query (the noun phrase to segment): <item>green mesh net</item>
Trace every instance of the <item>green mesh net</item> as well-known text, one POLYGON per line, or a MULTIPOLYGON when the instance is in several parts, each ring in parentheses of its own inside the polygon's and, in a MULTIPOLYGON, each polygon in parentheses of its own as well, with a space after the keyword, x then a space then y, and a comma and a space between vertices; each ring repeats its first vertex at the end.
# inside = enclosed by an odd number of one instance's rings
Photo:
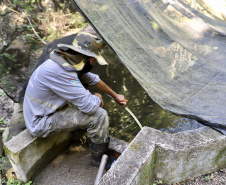
POLYGON ((139 0, 72 0, 73 4, 78 8, 83 15, 98 32, 119 57, 122 62, 129 70, 151 97, 155 101, 165 109, 178 114, 194 118, 226 134, 226 72, 226 51, 226 24, 225 17, 226 9, 224 0, 214 1, 214 3, 209 0, 139 0))
MULTIPOLYGON (((226 61, 225 63, 226 53, 226 4, 225 0, 160 0, 71 0, 76 7, 114 51, 122 62, 154 101, 161 105, 164 109, 180 115, 195 119, 212 127, 226 134, 226 72, 226 61)), ((21 101, 30 75, 35 67, 37 63, 32 61, 29 63, 28 49, 23 38, 18 38, 13 46, 6 51, 7 55, 0 54, 0 87, 16 102, 21 101), (25 50, 24 54, 20 56, 17 51, 16 45, 21 49, 21 53, 25 50), (20 60, 14 62, 14 58, 20 58, 20 60), (13 61, 11 67, 9 61, 13 61), (8 74, 9 70, 14 72, 8 74)), ((58 43, 72 44, 71 43, 75 35, 70 36, 55 40, 44 48, 43 52, 38 65, 45 61, 49 57, 49 53, 54 49, 58 43)))

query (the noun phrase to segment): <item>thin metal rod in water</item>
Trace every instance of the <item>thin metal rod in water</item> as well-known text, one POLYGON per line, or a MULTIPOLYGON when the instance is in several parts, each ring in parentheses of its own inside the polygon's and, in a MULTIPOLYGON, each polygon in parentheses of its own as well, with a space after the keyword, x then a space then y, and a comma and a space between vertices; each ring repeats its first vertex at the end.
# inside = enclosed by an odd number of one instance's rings
POLYGON ((108 157, 105 153, 102 157, 100 165, 97 176, 95 182, 95 184, 93 185, 98 185, 101 178, 102 178, 103 174, 103 172, 105 168, 108 158, 108 157))
MULTIPOLYGON (((126 107, 120 106, 126 109, 124 110, 128 110, 127 111, 134 119, 141 129, 142 129, 142 126, 138 119, 136 117, 128 107, 126 107)), ((108 96, 112 99, 114 100, 114 98, 108 94, 105 94, 108 96)))
POLYGON ((131 111, 128 107, 125 107, 125 111, 126 109, 128 113, 129 111, 130 114, 134 119, 142 130, 142 126, 138 119, 136 117, 131 111))

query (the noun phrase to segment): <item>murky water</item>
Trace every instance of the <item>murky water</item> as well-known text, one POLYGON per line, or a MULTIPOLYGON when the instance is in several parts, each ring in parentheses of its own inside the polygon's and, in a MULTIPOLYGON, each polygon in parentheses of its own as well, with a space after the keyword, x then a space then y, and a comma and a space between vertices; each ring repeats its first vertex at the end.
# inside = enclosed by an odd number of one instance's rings
MULTIPOLYGON (((111 64, 107 66, 101 66, 96 64, 92 71, 94 73, 99 74, 100 78, 107 84, 116 92, 124 95, 128 100, 127 106, 134 114, 143 126, 148 126, 165 132, 174 133, 198 128, 202 126, 201 124, 194 120, 175 115, 163 109, 151 99, 147 93, 143 89, 136 80, 130 73, 127 69, 116 57, 113 53, 109 51, 103 57, 111 64)), ((126 141, 131 141, 136 135, 139 132, 140 128, 136 122, 126 110, 113 101, 109 96, 103 95, 104 103, 105 103, 104 107, 107 111, 109 115, 110 125, 110 134, 118 138, 122 139, 126 141)), ((93 92, 96 90, 92 89, 90 90, 93 92)))

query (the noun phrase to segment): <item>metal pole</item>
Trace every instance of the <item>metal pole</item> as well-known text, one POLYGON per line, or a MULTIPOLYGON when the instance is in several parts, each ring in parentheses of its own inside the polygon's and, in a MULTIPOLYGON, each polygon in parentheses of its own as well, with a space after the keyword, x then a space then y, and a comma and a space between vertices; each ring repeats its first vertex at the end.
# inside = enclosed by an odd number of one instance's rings
MULTIPOLYGON (((129 108, 125 106, 126 107, 120 106, 122 107, 132 116, 140 128, 141 130, 142 128, 142 126, 138 119, 136 117, 129 108)), ((108 94, 105 95, 109 96, 111 99, 115 100, 113 97, 108 94)))
POLYGON ((103 173, 104 170, 108 159, 108 157, 105 153, 102 157, 100 165, 97 176, 96 177, 95 184, 93 185, 98 185, 99 182, 102 177, 103 173))

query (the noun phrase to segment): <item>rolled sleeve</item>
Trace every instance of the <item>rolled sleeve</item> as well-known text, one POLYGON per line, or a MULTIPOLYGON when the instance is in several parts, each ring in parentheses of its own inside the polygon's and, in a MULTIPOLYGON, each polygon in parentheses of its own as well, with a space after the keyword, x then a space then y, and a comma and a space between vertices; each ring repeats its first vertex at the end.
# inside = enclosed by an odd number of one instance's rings
POLYGON ((100 80, 99 76, 96 74, 94 74, 90 72, 83 74, 82 78, 82 82, 89 85, 96 85, 100 80))

